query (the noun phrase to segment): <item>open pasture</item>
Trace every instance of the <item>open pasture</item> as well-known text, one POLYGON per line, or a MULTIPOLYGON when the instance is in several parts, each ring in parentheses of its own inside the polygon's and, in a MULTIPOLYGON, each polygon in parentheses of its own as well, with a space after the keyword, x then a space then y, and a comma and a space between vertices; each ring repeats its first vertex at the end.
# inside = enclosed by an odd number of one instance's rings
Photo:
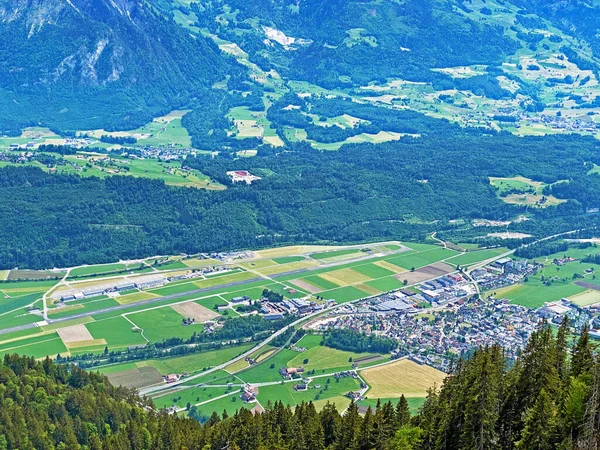
POLYGON ((493 249, 476 251, 468 252, 464 254, 453 257, 446 261, 450 264, 459 265, 461 266, 468 265, 484 261, 495 257, 509 250, 504 247, 499 247, 501 248, 493 249))
POLYGON ((248 369, 236 374, 238 377, 248 383, 255 383, 279 381, 282 379, 279 373, 279 369, 283 367, 288 367, 287 363, 296 356, 298 355, 298 353, 287 349, 282 349, 274 355, 260 363, 255 365, 248 369), (274 368, 270 368, 272 364, 274 368))
POLYGON ((369 296, 370 294, 357 288, 353 286, 347 286, 330 290, 329 290, 324 293, 320 294, 326 299, 333 299, 340 303, 344 303, 348 302, 369 296))
MULTIPOLYGON (((352 368, 353 360, 368 357, 378 356, 370 353, 357 353, 339 350, 323 346, 316 346, 306 350, 305 352, 299 353, 287 363, 287 367, 297 367, 302 366, 307 371, 315 370, 316 375, 324 373, 347 370, 352 368), (303 362, 308 359, 307 363, 303 362)), ((302 343, 297 344, 302 346, 302 343)))
POLYGON ((342 378, 337 381, 332 377, 328 378, 318 378, 308 385, 307 391, 295 391, 293 382, 275 385, 265 386, 259 388, 258 400, 265 406, 268 402, 282 401, 284 405, 294 406, 302 402, 317 401, 329 398, 338 398, 350 391, 356 391, 360 389, 360 384, 355 378, 342 378), (319 389, 314 388, 316 384, 321 384, 319 389))
POLYGON ((123 317, 119 316, 113 318, 86 323, 86 327, 94 339, 105 339, 110 349, 121 348, 137 345, 144 345, 146 341, 139 331, 133 331, 133 325, 123 317))
POLYGON ((64 355, 68 353, 67 349, 60 337, 55 331, 50 333, 5 343, 0 346, 0 355, 15 353, 23 355, 31 356, 35 358, 42 358, 46 356, 54 356, 58 354, 64 355))
POLYGON ((184 317, 173 309, 168 307, 162 307, 136 313, 128 314, 127 317, 140 328, 143 330, 143 335, 152 342, 158 342, 173 337, 179 337, 185 339, 189 338, 195 332, 201 332, 203 325, 198 323, 185 326, 181 325, 184 317))
POLYGON ((371 398, 387 398, 391 397, 398 398, 403 394, 406 397, 425 397, 428 389, 435 385, 439 387, 445 378, 446 374, 438 370, 426 365, 420 365, 409 360, 403 359, 388 364, 366 369, 360 371, 360 375, 370 387, 366 394, 371 398))
POLYGON ((413 268, 417 269, 424 266, 438 262, 456 255, 458 255, 458 252, 440 247, 429 248, 429 249, 420 251, 417 253, 411 253, 390 258, 386 258, 386 261, 392 264, 400 266, 402 268, 409 270, 413 268))

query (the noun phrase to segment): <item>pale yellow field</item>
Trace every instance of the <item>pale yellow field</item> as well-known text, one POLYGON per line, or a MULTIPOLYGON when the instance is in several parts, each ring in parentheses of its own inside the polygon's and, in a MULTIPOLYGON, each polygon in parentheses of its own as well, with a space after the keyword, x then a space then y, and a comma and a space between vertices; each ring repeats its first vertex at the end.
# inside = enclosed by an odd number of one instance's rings
POLYGON ((319 274, 320 277, 337 284, 342 286, 351 284, 360 283, 373 279, 352 269, 347 268, 343 269, 336 270, 322 274, 319 274))
POLYGON ((79 325, 68 326, 70 327, 59 328, 57 331, 60 337, 65 344, 70 344, 80 342, 87 342, 95 340, 84 324, 77 324, 79 325))
POLYGON ((196 322, 204 322, 221 316, 218 313, 192 301, 173 305, 170 307, 184 317, 194 318, 196 322))
POLYGON ((555 206, 562 203, 566 203, 566 200, 557 198, 551 195, 545 196, 546 200, 543 204, 539 204, 539 203, 543 196, 536 194, 511 194, 501 199, 508 204, 525 205, 537 207, 542 207, 555 206))
POLYGON ((10 271, 8 270, 1 270, 0 273, 0 280, 6 280, 6 279, 8 276, 10 271))
POLYGON ((256 359, 256 361, 257 363, 263 361, 268 358, 274 353, 278 350, 275 348, 273 348, 266 351, 262 351, 256 359))
POLYGON ((386 261, 378 261, 373 263, 374 264, 385 269, 392 271, 398 274, 407 271, 407 269, 402 268, 386 261))
POLYGON ((570 297, 569 296, 569 300, 575 304, 582 307, 600 303, 600 291, 592 290, 587 290, 583 292, 570 297))
POLYGON ((398 398, 402 394, 406 397, 423 397, 427 394, 427 389, 434 386, 440 387, 447 374, 426 365, 421 365, 405 359, 388 364, 364 370, 360 372, 361 376, 370 387, 366 394, 371 398, 398 398))
MULTIPOLYGON (((251 366, 248 363, 244 358, 231 364, 225 367, 224 370, 231 374, 236 373, 251 366)), ((269 357, 275 352, 277 351, 277 348, 271 348, 266 350, 263 348, 257 350, 250 355, 251 358, 256 358, 257 361, 263 361, 269 357), (260 355, 260 358, 257 357, 260 355)))
POLYGON ((101 339, 97 339, 85 340, 82 341, 65 343, 68 349, 76 349, 78 348, 89 347, 107 345, 106 339, 102 338, 101 339))
POLYGON ((298 279, 294 279, 296 280, 291 280, 291 283, 300 288, 303 289, 312 294, 320 292, 324 290, 323 288, 313 285, 308 282, 304 280, 298 279))
POLYGON ((231 374, 236 373, 240 371, 249 367, 248 362, 244 359, 237 361, 229 365, 224 368, 225 371, 231 374))
POLYGON ((285 145, 285 144, 282 139, 278 136, 264 136, 263 141, 275 147, 281 147, 285 145))
POLYGON ((159 295, 145 291, 143 292, 139 292, 128 294, 121 296, 115 297, 116 301, 121 304, 126 304, 139 301, 148 300, 154 298, 159 297, 159 295))

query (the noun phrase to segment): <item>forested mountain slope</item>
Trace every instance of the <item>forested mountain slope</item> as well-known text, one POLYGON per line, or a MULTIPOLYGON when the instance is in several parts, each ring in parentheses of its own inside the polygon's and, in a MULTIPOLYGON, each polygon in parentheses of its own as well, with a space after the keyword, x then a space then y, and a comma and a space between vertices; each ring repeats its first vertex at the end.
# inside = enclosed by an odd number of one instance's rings
POLYGON ((197 420, 156 412, 152 405, 124 388, 113 388, 105 377, 73 367, 56 365, 49 360, 38 362, 30 358, 7 355, 0 365, 0 448, 9 450, 50 449, 132 449, 181 450, 185 449, 294 450, 359 450, 363 449, 422 450, 483 448, 540 450, 553 449, 593 449, 600 445, 600 362, 595 355, 586 328, 572 345, 566 320, 555 335, 551 327, 544 323, 532 336, 523 354, 510 369, 500 347, 481 348, 468 360, 459 360, 441 387, 433 387, 421 411, 411 418, 406 400, 402 396, 395 405, 390 402, 378 405, 361 416, 356 405, 352 403, 342 416, 332 404, 326 404, 319 413, 312 403, 298 405, 294 410, 278 403, 265 405, 266 412, 254 414, 243 408, 230 417, 214 412, 209 418, 193 407, 189 415, 197 420))
POLYGON ((287 77, 305 80, 327 87, 343 84, 358 85, 377 80, 383 81, 387 78, 401 78, 414 81, 428 81, 444 78, 429 70, 436 67, 450 67, 458 65, 485 64, 497 65, 518 48, 518 43, 503 34, 502 28, 472 20, 455 11, 454 2, 437 0, 377 1, 334 0, 325 2, 318 0, 263 0, 248 2, 237 0, 219 0, 209 4, 191 3, 191 9, 198 18, 198 24, 235 41, 263 67, 274 67, 287 77), (226 17, 225 21, 212 21, 220 15, 226 17), (222 14, 232 9, 236 14, 222 14), (248 24, 254 24, 253 31, 248 24))
POLYGON ((113 0, 2 0, 0 4, 0 133, 19 133, 21 127, 41 124, 66 130, 97 127, 115 128, 135 127, 188 102, 223 77, 229 63, 212 42, 200 37, 192 37, 147 1, 113 0))

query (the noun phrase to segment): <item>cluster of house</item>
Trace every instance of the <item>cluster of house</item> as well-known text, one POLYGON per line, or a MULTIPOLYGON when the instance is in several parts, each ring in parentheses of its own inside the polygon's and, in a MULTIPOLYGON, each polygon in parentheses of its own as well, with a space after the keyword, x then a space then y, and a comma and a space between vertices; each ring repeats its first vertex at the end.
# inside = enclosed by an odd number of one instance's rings
POLYGON ((478 347, 498 343, 506 348, 509 357, 515 357, 519 349, 523 348, 539 321, 535 312, 521 306, 509 304, 508 300, 468 298, 457 301, 440 311, 408 313, 383 314, 371 311, 358 314, 359 308, 354 308, 355 312, 328 318, 320 324, 321 329, 349 329, 360 332, 395 339, 399 344, 393 356, 397 358, 407 356, 420 364, 427 364, 444 371, 448 369, 452 357, 467 353, 478 347))
POLYGON ((354 370, 347 370, 349 371, 345 371, 334 373, 333 377, 336 379, 346 378, 350 377, 356 379, 358 379, 358 373, 354 370))
POLYGON ((126 279, 114 282, 100 284, 79 290, 75 289, 62 292, 60 299, 62 303, 103 295, 115 294, 126 291, 137 289, 142 290, 163 286, 168 280, 161 275, 149 275, 147 276, 137 277, 132 280, 126 279))
POLYGON ((253 175, 247 171, 243 170, 239 170, 235 171, 229 171, 225 173, 231 178, 233 183, 245 183, 249 185, 254 181, 262 179, 260 177, 253 175))
POLYGON ((471 274, 474 280, 478 283, 482 290, 488 290, 495 289, 519 283, 527 277, 536 273, 543 266, 535 261, 519 260, 513 260, 509 258, 502 258, 482 268, 473 270, 471 274))

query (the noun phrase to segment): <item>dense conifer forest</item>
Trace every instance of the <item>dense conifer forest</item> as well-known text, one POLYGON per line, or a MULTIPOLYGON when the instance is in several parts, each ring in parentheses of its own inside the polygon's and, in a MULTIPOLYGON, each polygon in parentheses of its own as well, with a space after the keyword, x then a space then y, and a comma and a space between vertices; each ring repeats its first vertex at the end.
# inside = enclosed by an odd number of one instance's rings
POLYGON ((456 227, 447 220, 478 218, 499 219, 527 212, 533 220, 514 224, 514 230, 543 236, 573 229, 574 222, 583 228, 597 225, 600 216, 586 214, 587 209, 600 206, 600 174, 587 174, 593 165, 600 163, 596 139, 572 135, 522 138, 508 134, 472 129, 462 130, 453 125, 407 112, 398 114, 396 127, 417 130, 422 136, 388 143, 346 145, 336 152, 316 151, 304 143, 293 144, 289 150, 275 152, 269 147, 259 152, 259 156, 234 160, 199 156, 186 158, 185 164, 226 185, 227 190, 214 192, 166 186, 162 181, 129 177, 83 178, 72 175, 49 174, 33 167, 7 167, 0 169, 0 228, 3 238, 0 244, 0 268, 46 268, 89 264, 161 254, 191 253, 251 248, 301 242, 353 242, 390 239, 421 240, 434 231, 451 231, 456 227), (562 182, 547 186, 547 193, 568 201, 555 207, 535 209, 503 203, 490 183, 488 176, 510 177, 516 174, 548 183, 562 182), (232 184, 225 172, 242 168, 263 178, 249 186, 232 184))

